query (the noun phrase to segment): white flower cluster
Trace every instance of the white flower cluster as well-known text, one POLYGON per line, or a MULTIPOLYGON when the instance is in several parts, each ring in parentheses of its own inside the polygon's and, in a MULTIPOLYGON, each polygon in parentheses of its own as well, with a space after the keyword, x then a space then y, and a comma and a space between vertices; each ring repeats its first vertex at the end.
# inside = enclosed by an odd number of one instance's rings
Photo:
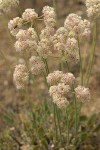
POLYGON ((19 29, 22 25, 23 21, 22 18, 17 17, 12 20, 11 19, 9 23, 8 24, 8 28, 10 31, 10 32, 13 36, 17 36, 16 35, 19 31, 19 29))
POLYGON ((44 71, 45 67, 44 63, 42 62, 38 56, 32 56, 30 59, 31 71, 33 75, 38 75, 44 71))
POLYGON ((29 75, 27 69, 25 65, 19 64, 20 65, 16 65, 15 70, 13 75, 13 79, 17 89, 24 89, 25 87, 28 83, 29 75))
POLYGON ((54 72, 49 74, 47 78, 47 83, 51 84, 49 85, 54 85, 59 83, 63 74, 63 72, 61 71, 54 71, 54 72))
POLYGON ((22 14, 22 18, 17 17, 12 20, 9 21, 8 25, 8 29, 9 29, 11 34, 14 36, 16 36, 16 35, 21 27, 23 27, 24 22, 25 23, 27 23, 31 22, 33 24, 34 19, 38 18, 38 14, 36 13, 34 9, 26 9, 24 13, 22 14))
POLYGON ((74 83, 75 82, 75 78, 73 74, 71 73, 67 73, 65 74, 61 71, 54 71, 54 72, 49 74, 47 78, 47 82, 51 85, 52 85, 49 90, 50 96, 51 96, 53 100, 53 104, 54 102, 59 108, 63 108, 67 106, 65 105, 68 105, 69 102, 67 98, 68 95, 71 91, 71 87, 74 83))
POLYGON ((28 22, 33 22, 34 20, 34 19, 38 18, 38 14, 36 13, 34 9, 26 9, 24 13, 22 15, 23 20, 27 21, 28 22))
POLYGON ((20 29, 18 28, 23 27, 23 24, 29 22, 33 25, 35 20, 38 19, 38 15, 35 11, 34 9, 26 9, 22 15, 22 18, 16 17, 18 18, 15 18, 9 22, 8 27, 12 35, 16 36, 17 40, 15 44, 16 51, 20 52, 23 51, 23 52, 27 50, 28 51, 33 50, 35 49, 41 57, 45 58, 45 59, 49 57, 47 56, 57 55, 64 58, 66 60, 73 65, 74 64, 76 64, 79 60, 78 47, 77 36, 81 37, 82 38, 90 35, 90 22, 86 20, 81 20, 83 19, 79 16, 75 14, 69 14, 65 21, 64 26, 59 28, 55 31, 56 18, 56 14, 55 13, 54 8, 53 8, 49 6, 45 6, 43 9, 43 15, 45 26, 45 28, 41 30, 39 37, 37 42, 36 37, 35 39, 37 32, 36 34, 34 30, 33 36, 32 33, 29 37, 28 29, 20 29), (18 35, 21 35, 22 33, 22 36, 25 36, 24 40, 18 38, 18 35))
POLYGON ((38 49, 37 49, 39 53, 39 55, 43 57, 43 58, 47 58, 52 52, 50 51, 53 49, 52 38, 48 37, 49 38, 45 38, 41 39, 41 40, 38 45, 38 49))
POLYGON ((55 55, 53 54, 61 55, 61 57, 64 53, 66 57, 70 62, 73 61, 75 63, 77 63, 79 59, 78 50, 78 44, 77 40, 73 37, 72 39, 70 38, 68 38, 68 31, 63 27, 61 27, 55 32, 54 28, 46 27, 46 28, 42 30, 40 36, 40 40, 38 44, 38 51, 41 57, 42 56, 43 58, 47 58, 47 57, 52 54, 55 55))
MULTIPOLYGON (((91 32, 90 31, 90 22, 86 20, 82 20, 82 18, 75 14, 70 14, 65 21, 64 26, 64 27, 57 28, 59 29, 54 33, 55 32, 51 32, 53 26, 47 28, 43 30, 42 31, 40 35, 40 41, 38 45, 38 51, 42 57, 46 58, 50 55, 52 54, 56 54, 60 55, 65 54, 65 56, 68 62, 73 64, 78 62, 79 61, 78 46, 77 37, 82 38, 80 39, 85 38, 89 36, 91 32)), ((47 6, 46 8, 48 8, 47 6)))
POLYGON ((3 13, 8 13, 10 11, 12 7, 16 7, 19 3, 19 0, 0 0, 0 12, 3 13))
POLYGON ((84 38, 89 36, 91 32, 90 29, 90 22, 89 21, 85 19, 86 20, 82 20, 82 18, 76 14, 72 14, 74 13, 70 14, 69 14, 66 19, 64 23, 65 30, 66 29, 67 29, 70 35, 70 33, 73 33, 76 37, 80 38, 84 38))
POLYGON ((47 38, 52 37, 55 33, 55 29, 51 27, 46 27, 42 30, 41 31, 40 37, 41 41, 43 38, 47 38))
POLYGON ((20 52, 31 51, 35 49, 37 49, 37 35, 34 29, 35 28, 30 28, 27 30, 21 30, 23 29, 19 30, 19 31, 16 36, 17 42, 16 40, 15 47, 17 52, 20 52))
POLYGON ((67 74, 63 74, 61 78, 61 83, 64 83, 71 86, 74 84, 75 80, 75 78, 73 74, 71 73, 65 73, 67 74))
MULTIPOLYGON (((15 70, 13 75, 13 79, 17 89, 24 89, 28 83, 29 77, 28 68, 23 64, 18 64, 20 65, 16 65, 15 70)), ((45 70, 45 66, 43 62, 41 61, 40 57, 36 56, 32 56, 29 61, 30 61, 30 69, 32 74, 34 75, 38 75, 44 71, 45 70)))
POLYGON ((65 46, 65 53, 67 60, 67 62, 71 64, 75 64, 75 63, 79 62, 79 52, 78 41, 74 38, 68 38, 65 46))
POLYGON ((44 21, 46 27, 41 31, 39 44, 38 45, 38 51, 41 56, 45 58, 46 58, 52 53, 54 48, 53 47, 53 37, 55 32, 54 28, 56 23, 56 15, 54 9, 54 8, 47 6, 46 5, 43 9, 43 13, 44 21))
MULTIPOLYGON (((33 29, 34 21, 38 21, 39 18, 37 13, 36 13, 34 9, 30 9, 30 8, 25 10, 21 18, 17 17, 12 20, 8 23, 8 27, 10 31, 13 36, 16 36, 16 40, 15 47, 16 51, 21 53, 22 54, 26 54, 29 56, 24 58, 24 60, 28 58, 27 63, 29 63, 28 66, 31 65, 31 71, 33 75, 37 75, 43 72, 45 67, 43 63, 43 59, 47 59, 49 55, 50 56, 56 55, 60 58, 62 58, 71 64, 72 63, 74 64, 78 62, 79 58, 79 52, 78 54, 79 47, 77 38, 83 39, 81 38, 86 37, 90 36, 90 22, 86 20, 81 20, 83 19, 79 16, 75 14, 70 14, 66 19, 64 25, 64 27, 61 27, 56 30, 55 31, 56 19, 56 15, 53 7, 45 6, 43 9, 43 15, 45 27, 41 31, 39 36, 37 29, 36 31, 35 25, 33 29), (37 56, 32 56, 30 59, 30 55, 34 52, 39 55, 37 56), (27 26, 24 27, 27 23, 31 25, 32 26, 27 28, 27 26)), ((68 84, 70 87, 73 83, 75 79, 73 75, 69 73, 70 74, 63 74, 62 72, 58 71, 57 73, 57 71, 52 74, 48 75, 47 81, 50 85, 54 85, 59 83, 62 84, 58 86, 59 88, 67 86, 66 88, 68 88, 68 84)), ((64 103, 64 99, 67 97, 63 97, 63 105, 64 103)), ((61 98, 62 100, 62 95, 61 98)))
POLYGON ((41 32, 40 36, 40 40, 38 44, 38 49, 37 49, 41 57, 42 56, 44 58, 46 58, 52 53, 53 49, 53 36, 55 32, 54 28, 48 27, 44 28, 41 32))
POLYGON ((86 0, 86 4, 88 16, 89 17, 93 19, 95 19, 99 17, 100 15, 100 0, 86 0))
POLYGON ((76 39, 74 38, 68 38, 66 44, 66 52, 70 50, 71 51, 78 50, 78 43, 76 39))
POLYGON ((62 55, 62 53, 65 49, 65 44, 67 39, 67 35, 68 35, 67 31, 64 27, 60 27, 56 32, 53 38, 54 49, 54 53, 59 53, 57 54, 61 53, 62 55))
MULTIPOLYGON (((69 102, 66 97, 62 94, 62 95, 59 93, 58 86, 51 86, 49 92, 53 100, 53 103, 56 104, 60 109, 66 108, 66 106, 69 104, 69 102)), ((60 85, 63 91, 64 90, 64 92, 66 92, 66 94, 69 94, 67 92, 69 92, 69 86, 68 85, 66 85, 66 89, 64 89, 65 88, 65 86, 62 85, 60 85), (68 87, 67 86, 68 86, 68 87), (67 89, 68 88, 68 89, 67 89)))
POLYGON ((83 102, 87 101, 91 99, 91 97, 90 93, 89 88, 84 88, 86 87, 80 85, 76 88, 75 89, 76 97, 82 101, 83 102))
POLYGON ((75 94, 77 99, 81 100, 83 102, 90 100, 90 98, 91 98, 89 89, 79 85, 74 90, 73 87, 75 86, 73 86, 76 81, 76 79, 72 73, 64 73, 61 71, 54 71, 54 72, 49 74, 47 78, 48 85, 49 83, 50 85, 49 93, 52 98, 54 104, 55 103, 59 108, 63 108, 66 107, 69 103, 68 97, 69 95, 73 95, 73 91, 75 94))
POLYGON ((56 23, 56 14, 54 10, 54 8, 47 6, 46 5, 43 9, 44 22, 46 26, 51 27, 55 27, 56 23))

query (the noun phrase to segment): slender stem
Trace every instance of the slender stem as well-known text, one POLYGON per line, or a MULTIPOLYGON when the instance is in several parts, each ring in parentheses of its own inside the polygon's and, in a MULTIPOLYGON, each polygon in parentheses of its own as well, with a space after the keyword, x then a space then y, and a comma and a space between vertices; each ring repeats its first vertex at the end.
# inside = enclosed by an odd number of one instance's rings
POLYGON ((58 139, 58 134, 57 129, 56 116, 56 108, 55 104, 53 104, 54 114, 54 126, 56 139, 58 139))
POLYGON ((48 83, 47 82, 46 75, 47 74, 43 73, 45 81, 45 83, 49 91, 49 87, 50 87, 48 83))
POLYGON ((56 13, 56 0, 53 0, 53 6, 55 10, 56 13))
MULTIPOLYGON (((40 57, 38 52, 36 50, 37 56, 39 56, 43 62, 45 66, 46 75, 45 76, 45 72, 43 75, 44 75, 45 82, 47 86, 47 87, 49 90, 49 86, 46 79, 46 76, 48 76, 49 72, 49 68, 48 65, 47 60, 42 57, 43 58, 40 57)), ((38 30, 36 26, 36 22, 35 21, 32 23, 32 27, 33 25, 36 32, 38 39, 39 42, 40 40, 40 38, 38 30)))
MULTIPOLYGON (((49 73, 50 73, 47 61, 46 59, 42 58, 43 61, 45 65, 46 74, 45 79, 46 81, 46 75, 47 77, 49 73)), ((48 84, 48 83, 47 82, 47 84, 48 84)))
POLYGON ((31 22, 27 21, 22 24, 23 26, 28 24, 29 23, 31 22))
POLYGON ((49 74, 50 73, 47 61, 46 59, 45 61, 48 73, 49 74))
POLYGON ((55 11, 56 17, 56 26, 59 27, 58 17, 57 12, 57 7, 56 2, 57 4, 56 0, 53 0, 53 6, 55 11))
MULTIPOLYGON (((49 68, 48 65, 47 60, 42 57, 42 61, 44 62, 45 66, 46 73, 48 76, 49 72, 49 68)), ((38 38, 39 42, 40 40, 40 38, 39 33, 36 26, 36 22, 34 20, 33 25, 34 23, 34 28, 37 34, 38 38)), ((39 57, 38 51, 37 54, 39 57)))
POLYGON ((64 65, 63 61, 61 61, 60 66, 61 71, 64 71, 64 65))
POLYGON ((78 117, 77 112, 77 104, 76 95, 74 93, 74 101, 75 113, 75 138, 77 143, 77 128, 78 130, 77 125, 77 121, 78 117))
POLYGON ((97 21, 94 26, 93 40, 92 51, 91 51, 89 64, 87 72, 87 76, 86 80, 87 79, 86 83, 86 87, 88 85, 91 73, 93 65, 94 60, 94 56, 96 48, 97 38, 97 21))
POLYGON ((66 109, 67 119, 67 150, 69 150, 69 115, 67 110, 66 109))
POLYGON ((38 37, 39 42, 40 40, 40 38, 38 30, 36 24, 36 20, 35 22, 34 20, 33 25, 38 37))
POLYGON ((61 140, 62 140, 61 128, 60 123, 59 112, 57 107, 56 106, 56 111, 58 124, 59 131, 61 140))
POLYGON ((43 19, 36 19, 39 21, 43 21, 43 19))
MULTIPOLYGON (((67 67, 68 73, 70 70, 69 65, 67 60, 65 60, 65 62, 67 67)), ((62 57, 65 57, 65 54, 63 50, 62 53, 62 57)))
POLYGON ((78 115, 77 124, 77 128, 79 128, 80 122, 80 117, 82 105, 82 103, 81 101, 78 109, 78 115))
POLYGON ((78 38, 78 48, 79 52, 80 64, 80 75, 81 81, 81 85, 83 85, 83 73, 82 60, 80 48, 80 43, 78 38))
POLYGON ((20 14, 21 17, 22 15, 22 10, 19 4, 16 2, 19 14, 20 14))
POLYGON ((42 15, 37 18, 38 19, 43 18, 45 16, 43 15, 42 15))
POLYGON ((66 59, 66 63, 68 72, 70 72, 69 64, 68 63, 66 59))
POLYGON ((56 20, 57 18, 57 11, 56 0, 53 0, 53 7, 55 11, 56 15, 56 20))

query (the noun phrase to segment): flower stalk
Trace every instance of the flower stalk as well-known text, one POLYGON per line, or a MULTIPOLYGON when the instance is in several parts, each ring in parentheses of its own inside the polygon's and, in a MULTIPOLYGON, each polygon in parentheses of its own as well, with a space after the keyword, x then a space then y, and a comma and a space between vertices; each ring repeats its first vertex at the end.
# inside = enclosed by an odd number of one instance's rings
POLYGON ((80 65, 80 73, 81 85, 83 85, 83 72, 82 61, 81 52, 79 39, 77 40, 78 42, 78 47, 79 53, 80 65))
POLYGON ((67 120, 66 119, 67 123, 67 148, 65 149, 69 150, 69 114, 68 110, 66 110, 67 120))
POLYGON ((78 131, 77 124, 78 126, 78 122, 77 118, 78 120, 77 107, 77 101, 75 93, 74 96, 74 101, 75 113, 75 142, 77 142, 77 131, 78 133, 77 129, 78 131))
POLYGON ((97 38, 97 20, 94 26, 93 37, 93 39, 92 50, 90 54, 89 67, 88 65, 87 74, 86 80, 87 78, 86 83, 86 87, 88 85, 91 73, 93 65, 95 52, 96 48, 97 38))

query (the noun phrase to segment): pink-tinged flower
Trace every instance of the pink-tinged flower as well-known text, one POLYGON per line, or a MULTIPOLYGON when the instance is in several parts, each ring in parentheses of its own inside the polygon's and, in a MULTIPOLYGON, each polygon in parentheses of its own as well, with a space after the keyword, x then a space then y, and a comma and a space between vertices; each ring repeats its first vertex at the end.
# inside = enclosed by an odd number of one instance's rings
POLYGON ((15 70, 13 75, 13 79, 17 89, 24 89, 28 83, 29 76, 26 66, 22 64, 18 64, 20 65, 16 65, 15 70))
POLYGON ((66 44, 65 48, 66 52, 71 51, 72 51, 72 52, 76 50, 77 52, 79 48, 78 47, 78 43, 76 39, 74 38, 68 38, 66 42, 66 44))
POLYGON ((58 91, 58 94, 63 95, 61 96, 67 95, 70 91, 71 90, 70 86, 63 83, 59 83, 57 87, 58 91))
POLYGON ((56 32, 54 36, 53 37, 54 50, 52 51, 55 53, 62 54, 62 51, 66 50, 65 49, 65 45, 68 33, 66 29, 64 27, 60 27, 56 32))
POLYGON ((55 29, 51 27, 46 27, 42 30, 41 31, 40 38, 41 40, 46 38, 50 39, 48 38, 52 38, 55 33, 55 29))
POLYGON ((100 15, 100 0, 86 0, 86 4, 88 17, 92 18, 90 19, 95 19, 99 17, 100 15))
POLYGON ((38 56, 36 57, 37 56, 32 56, 30 59, 31 71, 33 75, 38 75, 43 72, 44 72, 45 68, 45 65, 44 64, 38 56))
POLYGON ((21 18, 17 17, 15 18, 14 19, 9 21, 8 26, 9 31, 10 29, 10 33, 14 36, 16 36, 16 35, 19 31, 19 30, 22 25, 23 20, 21 18))
POLYGON ((40 56, 44 57, 42 58, 47 58, 51 53, 52 55, 53 43, 52 38, 44 38, 39 41, 37 50, 40 56))
POLYGON ((76 88, 75 89, 76 97, 82 101, 83 102, 87 101, 91 99, 91 97, 90 93, 89 88, 84 88, 86 87, 80 85, 76 88))
POLYGON ((63 72, 61 71, 54 71, 54 72, 49 74, 47 78, 47 82, 51 85, 54 85, 60 82, 63 72))
POLYGON ((56 15, 54 9, 54 8, 48 6, 44 6, 46 7, 43 7, 43 10, 44 22, 46 26, 53 27, 56 25, 56 15))
POLYGON ((90 37, 89 36, 91 32, 91 28, 90 23, 89 21, 85 19, 86 20, 82 20, 82 18, 76 14, 69 14, 66 19, 64 25, 65 29, 69 32, 69 35, 72 31, 75 37, 76 35, 76 39, 77 37, 82 39, 82 38, 86 37, 90 37))
POLYGON ((66 97, 62 97, 57 101, 56 102, 56 106, 57 104, 58 108, 62 109, 67 107, 69 103, 69 102, 66 97))
POLYGON ((49 92, 50 96, 53 97, 54 95, 58 95, 58 92, 57 85, 54 85, 50 87, 49 92))
POLYGON ((77 40, 74 38, 68 38, 65 46, 65 53, 67 62, 71 64, 69 65, 74 65, 78 63, 79 61, 79 49, 77 40))
POLYGON ((71 73, 66 73, 62 75, 61 82, 63 83, 71 86, 72 85, 75 83, 75 78, 73 74, 71 73))
POLYGON ((56 85, 52 86, 51 86, 49 90, 49 93, 52 98, 53 103, 57 105, 59 109, 60 108, 61 109, 67 107, 67 106, 69 103, 69 102, 66 97, 62 96, 58 91, 58 86, 54 86, 56 85))
POLYGON ((34 32, 34 28, 30 28, 26 30, 21 30, 17 33, 16 38, 17 40, 15 44, 15 48, 17 52, 27 52, 25 51, 30 52, 33 50, 36 50, 37 48, 37 35, 35 31, 34 32))
POLYGON ((22 15, 23 20, 30 22, 33 22, 35 18, 36 19, 38 16, 38 15, 35 11, 34 9, 28 8, 30 9, 26 9, 24 13, 22 15))

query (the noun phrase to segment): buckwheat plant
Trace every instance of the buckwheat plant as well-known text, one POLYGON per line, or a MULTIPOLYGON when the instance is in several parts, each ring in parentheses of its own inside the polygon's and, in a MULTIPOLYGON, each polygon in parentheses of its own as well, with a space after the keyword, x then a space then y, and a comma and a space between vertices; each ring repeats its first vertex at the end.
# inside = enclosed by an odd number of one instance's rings
MULTIPOLYGON (((72 13, 65 17, 64 26, 59 26, 59 28, 57 24, 59 20, 57 17, 56 10, 57 9, 55 0, 53 1, 54 7, 44 6, 40 17, 34 8, 29 8, 22 12, 21 16, 11 19, 8 24, 8 28, 11 34, 16 39, 14 46, 19 58, 24 59, 23 63, 18 63, 18 61, 14 71, 13 78, 15 85, 17 89, 22 91, 27 88, 29 92, 31 80, 35 81, 34 89, 35 89, 39 86, 37 82, 41 77, 44 82, 47 88, 45 88, 46 96, 41 95, 40 89, 38 89, 39 97, 39 111, 35 107, 35 103, 28 99, 31 107, 31 112, 33 116, 33 119, 30 118, 30 123, 27 130, 29 133, 26 132, 24 136, 26 136, 25 140, 27 144, 35 150, 35 148, 39 150, 58 150, 62 150, 77 149, 80 143, 81 131, 80 119, 81 113, 81 109, 83 104, 91 100, 91 95, 88 86, 89 81, 94 60, 94 56, 96 47, 97 35, 97 21, 99 17, 100 13, 100 0, 86 0, 86 4, 87 12, 88 19, 84 19, 80 16, 76 14, 72 13), (89 61, 86 67, 86 73, 84 70, 82 54, 81 47, 82 41, 89 42, 89 38, 93 35, 93 40, 92 49, 88 55, 89 61), (78 63, 80 70, 76 77, 72 72, 72 67, 75 67, 78 63), (41 30, 38 27, 41 21, 45 23, 41 30), (59 64, 62 64, 63 67, 59 68, 59 64), (77 77, 81 78, 77 83, 77 77), (54 58, 56 61, 57 66, 53 63, 55 63, 54 58), (50 63, 52 65, 50 68, 50 63)), ((0 0, 0 9, 2 13, 7 12, 11 10, 11 7, 16 6, 20 7, 18 0, 0 0)), ((31 90, 34 88, 31 86, 31 90)), ((25 127, 26 124, 23 123, 25 127)))

